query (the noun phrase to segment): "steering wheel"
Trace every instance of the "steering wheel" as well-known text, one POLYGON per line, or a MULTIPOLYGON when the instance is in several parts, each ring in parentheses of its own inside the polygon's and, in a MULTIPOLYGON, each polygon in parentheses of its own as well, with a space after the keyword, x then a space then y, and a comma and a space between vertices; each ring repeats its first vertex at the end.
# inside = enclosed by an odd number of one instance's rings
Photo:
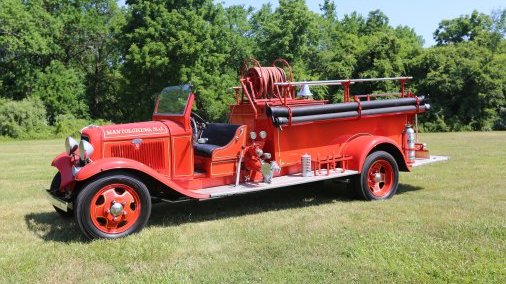
POLYGON ((192 130, 193 140, 195 144, 197 142, 199 138, 201 138, 203 131, 207 127, 207 123, 202 117, 197 114, 193 112, 191 112, 190 119, 192 130))

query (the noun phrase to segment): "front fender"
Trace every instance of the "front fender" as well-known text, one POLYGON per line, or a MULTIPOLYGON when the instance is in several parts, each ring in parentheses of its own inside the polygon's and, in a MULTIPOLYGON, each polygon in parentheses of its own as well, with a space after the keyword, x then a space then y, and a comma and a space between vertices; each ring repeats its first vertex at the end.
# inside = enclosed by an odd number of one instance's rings
POLYGON ((379 147, 384 148, 389 150, 396 160, 398 164, 400 169, 404 169, 409 170, 409 168, 404 157, 403 153, 401 149, 394 140, 387 137, 381 136, 376 136, 369 135, 365 136, 359 136, 347 142, 343 148, 344 155, 354 157, 349 161, 348 168, 361 172, 365 160, 369 154, 375 147, 379 147))
POLYGON ((59 188, 60 189, 67 186, 74 181, 72 171, 72 167, 75 163, 74 157, 69 155, 65 152, 63 152, 60 154, 52 161, 51 166, 57 168, 60 173, 61 180, 59 188))
POLYGON ((197 194, 185 189, 173 182, 165 176, 161 174, 149 167, 137 161, 123 158, 105 158, 90 163, 85 166, 76 174, 75 179, 77 181, 84 181, 100 173, 112 170, 126 169, 138 171, 148 175, 170 188, 184 195, 192 198, 203 199, 209 198, 209 195, 205 194, 197 194))

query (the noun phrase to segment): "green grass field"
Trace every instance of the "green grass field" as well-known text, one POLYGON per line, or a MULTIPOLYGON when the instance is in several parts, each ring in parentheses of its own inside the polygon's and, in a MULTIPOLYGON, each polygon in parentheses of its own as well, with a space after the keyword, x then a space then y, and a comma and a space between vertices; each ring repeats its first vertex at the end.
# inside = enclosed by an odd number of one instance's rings
POLYGON ((450 161, 423 167, 401 175, 399 192, 392 200, 377 202, 366 202, 354 200, 350 191, 340 184, 329 182, 276 190, 226 199, 194 203, 154 205, 149 225, 139 234, 115 241, 86 241, 73 221, 61 219, 52 209, 42 192, 49 184, 55 171, 49 164, 53 157, 63 150, 63 140, 42 141, 0 142, 0 281, 8 283, 27 282, 59 283, 82 282, 198 282, 225 283, 248 282, 268 283, 347 282, 383 283, 400 282, 506 283, 506 132, 446 133, 421 135, 433 153, 452 156, 450 161))

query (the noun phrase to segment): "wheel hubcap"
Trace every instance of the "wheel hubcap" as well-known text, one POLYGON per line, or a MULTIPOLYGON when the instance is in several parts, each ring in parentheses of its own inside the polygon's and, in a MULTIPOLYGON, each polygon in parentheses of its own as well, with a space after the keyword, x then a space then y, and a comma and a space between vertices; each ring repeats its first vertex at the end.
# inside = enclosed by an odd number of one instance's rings
POLYGON ((102 232, 110 234, 115 234, 124 232, 133 226, 138 219, 141 213, 141 209, 140 198, 135 189, 125 184, 112 184, 99 189, 92 199, 90 206, 90 215, 93 225, 102 232))
POLYGON ((121 203, 114 202, 116 203, 113 203, 110 209, 110 213, 114 216, 117 216, 122 215, 123 211, 123 205, 119 204, 121 203))
POLYGON ((383 180, 383 175, 382 177, 381 173, 375 173, 374 176, 375 182, 378 183, 382 182, 383 180))
POLYGON ((384 160, 376 160, 370 167, 368 171, 368 189, 373 195, 377 197, 381 197, 385 196, 389 194, 392 188, 394 178, 393 167, 388 161, 384 160))

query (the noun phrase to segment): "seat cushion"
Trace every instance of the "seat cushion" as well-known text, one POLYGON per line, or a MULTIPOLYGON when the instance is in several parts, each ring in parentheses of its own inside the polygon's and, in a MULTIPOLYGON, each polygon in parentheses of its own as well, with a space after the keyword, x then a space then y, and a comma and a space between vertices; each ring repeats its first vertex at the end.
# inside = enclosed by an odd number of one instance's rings
POLYGON ((236 132, 240 125, 227 124, 223 123, 209 123, 206 128, 202 133, 201 137, 208 138, 207 144, 210 144, 222 146, 225 146, 233 139, 236 132))
POLYGON ((203 138, 208 138, 207 143, 201 144, 194 144, 194 149, 195 155, 198 155, 208 157, 212 157, 212 153, 215 149, 223 147, 227 145, 233 139, 236 132, 240 125, 227 124, 223 123, 208 123, 201 136, 203 138))
POLYGON ((195 155, 205 156, 207 157, 211 157, 212 155, 213 150, 217 148, 218 148, 222 147, 217 145, 211 144, 194 144, 194 149, 195 155))

